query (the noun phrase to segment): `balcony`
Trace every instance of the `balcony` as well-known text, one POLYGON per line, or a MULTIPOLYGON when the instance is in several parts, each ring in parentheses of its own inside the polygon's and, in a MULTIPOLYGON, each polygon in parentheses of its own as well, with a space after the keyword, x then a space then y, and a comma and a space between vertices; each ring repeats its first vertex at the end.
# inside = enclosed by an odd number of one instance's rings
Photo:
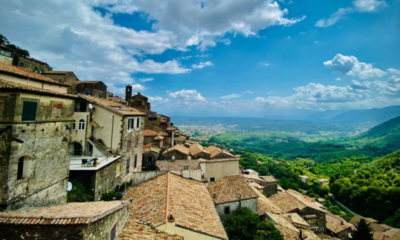
POLYGON ((119 155, 114 155, 106 156, 102 155, 104 156, 96 157, 96 159, 98 160, 94 161, 95 158, 93 156, 71 156, 70 159, 70 168, 69 166, 70 171, 96 171, 120 159, 122 157, 119 155))

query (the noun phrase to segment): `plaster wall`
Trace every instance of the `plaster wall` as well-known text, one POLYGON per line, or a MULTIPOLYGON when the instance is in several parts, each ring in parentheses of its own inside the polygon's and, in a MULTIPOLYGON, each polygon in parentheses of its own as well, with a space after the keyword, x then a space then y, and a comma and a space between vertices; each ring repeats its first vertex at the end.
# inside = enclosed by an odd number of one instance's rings
MULTIPOLYGON (((225 213, 225 207, 230 207, 230 213, 231 213, 239 208, 239 201, 234 201, 236 202, 232 202, 219 204, 216 205, 216 209, 221 219, 223 219, 227 216, 225 213)), ((258 213, 258 205, 257 198, 252 198, 254 199, 250 199, 242 200, 241 202, 241 206, 242 208, 246 207, 252 210, 253 212, 258 213)))
POLYGON ((214 162, 211 160, 200 163, 200 165, 204 172, 204 177, 208 180, 210 181, 210 178, 214 177, 216 182, 217 181, 227 176, 235 175, 239 175, 239 161, 224 161, 214 162))

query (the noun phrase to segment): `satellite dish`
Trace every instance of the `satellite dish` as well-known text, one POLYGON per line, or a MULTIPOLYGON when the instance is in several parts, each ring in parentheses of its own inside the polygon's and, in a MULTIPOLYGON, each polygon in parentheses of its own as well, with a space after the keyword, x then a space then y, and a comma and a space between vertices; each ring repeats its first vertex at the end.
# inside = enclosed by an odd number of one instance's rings
POLYGON ((88 106, 90 110, 93 109, 93 105, 90 103, 89 102, 88 106))
POLYGON ((72 184, 73 183, 69 182, 67 184, 67 191, 71 191, 72 189, 72 184))

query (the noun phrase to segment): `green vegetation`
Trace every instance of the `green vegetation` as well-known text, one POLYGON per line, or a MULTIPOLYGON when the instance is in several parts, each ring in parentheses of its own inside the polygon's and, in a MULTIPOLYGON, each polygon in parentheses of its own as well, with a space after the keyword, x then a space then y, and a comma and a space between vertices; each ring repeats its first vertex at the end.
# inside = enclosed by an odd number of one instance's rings
POLYGON ((247 208, 242 208, 235 211, 230 215, 225 218, 223 222, 225 229, 228 235, 229 239, 234 240, 239 240, 243 239, 252 240, 262 240, 266 239, 273 240, 283 240, 283 238, 278 230, 274 226, 273 224, 265 221, 260 220, 258 215, 247 208))
POLYGON ((5 46, 13 50, 20 55, 24 57, 29 57, 30 55, 28 51, 24 49, 20 48, 20 47, 10 43, 8 39, 3 35, 0 34, 0 44, 5 46))
POLYGON ((92 195, 88 194, 87 193, 85 187, 83 183, 79 181, 75 181, 72 189, 69 193, 68 191, 67 200, 67 202, 86 202, 93 201, 93 199, 92 195))
POLYGON ((353 240, 373 240, 372 228, 370 226, 365 220, 366 219, 362 219, 356 224, 356 228, 353 232, 352 237, 353 240))

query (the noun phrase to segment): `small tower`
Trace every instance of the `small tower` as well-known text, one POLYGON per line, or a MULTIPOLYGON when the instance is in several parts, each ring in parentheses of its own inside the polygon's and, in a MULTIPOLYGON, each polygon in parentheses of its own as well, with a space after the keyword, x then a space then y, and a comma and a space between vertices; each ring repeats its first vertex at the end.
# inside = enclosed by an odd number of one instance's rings
POLYGON ((129 105, 131 100, 132 94, 132 86, 128 85, 127 87, 126 85, 125 100, 127 101, 128 107, 129 105))

